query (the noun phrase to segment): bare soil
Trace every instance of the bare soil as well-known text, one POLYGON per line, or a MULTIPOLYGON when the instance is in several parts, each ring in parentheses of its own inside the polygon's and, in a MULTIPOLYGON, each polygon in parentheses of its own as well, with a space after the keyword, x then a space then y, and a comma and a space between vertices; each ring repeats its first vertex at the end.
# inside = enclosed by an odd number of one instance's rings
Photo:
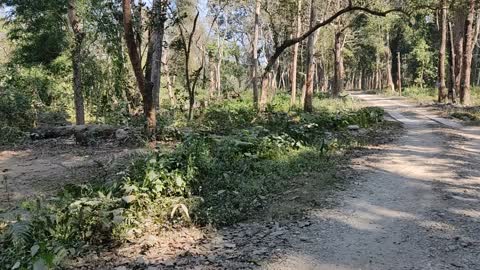
POLYGON ((128 161, 128 157, 142 150, 119 147, 112 143, 106 143, 93 147, 84 147, 76 144, 74 137, 66 139, 50 139, 33 142, 14 149, 5 149, 0 152, 0 208, 5 210, 16 206, 22 201, 37 196, 52 196, 66 184, 79 184, 96 179, 107 180, 115 176, 111 173, 118 170, 118 166, 128 161))

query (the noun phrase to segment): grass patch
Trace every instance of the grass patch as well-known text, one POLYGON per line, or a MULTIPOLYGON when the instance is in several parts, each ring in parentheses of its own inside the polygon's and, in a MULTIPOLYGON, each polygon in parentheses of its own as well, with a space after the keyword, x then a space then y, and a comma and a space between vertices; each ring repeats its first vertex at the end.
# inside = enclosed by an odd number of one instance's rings
POLYGON ((153 152, 136 160, 126 169, 120 172, 119 181, 102 185, 68 186, 55 198, 26 202, 23 207, 29 214, 2 228, 0 263, 8 268, 26 269, 34 265, 41 267, 59 267, 66 257, 76 256, 93 247, 120 242, 150 230, 159 230, 165 226, 181 226, 191 224, 229 225, 244 220, 267 215, 282 216, 271 211, 279 196, 295 188, 300 178, 310 174, 321 174, 314 186, 322 188, 335 182, 335 157, 345 150, 363 143, 348 131, 348 125, 357 125, 364 128, 376 128, 383 118, 383 110, 378 108, 364 108, 357 102, 348 98, 338 100, 324 99, 314 99, 315 113, 304 113, 298 110, 289 109, 287 96, 279 95, 264 114, 258 115, 252 108, 252 104, 246 99, 230 101, 207 108, 191 123, 181 124, 190 131, 181 134, 180 141, 171 151, 153 152))

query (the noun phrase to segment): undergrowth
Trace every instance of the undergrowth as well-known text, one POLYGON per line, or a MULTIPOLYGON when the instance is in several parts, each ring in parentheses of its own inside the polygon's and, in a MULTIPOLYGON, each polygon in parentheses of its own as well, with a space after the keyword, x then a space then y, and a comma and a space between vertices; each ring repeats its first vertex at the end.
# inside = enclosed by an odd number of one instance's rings
POLYGON ((325 170, 325 166, 334 168, 329 157, 359 143, 347 130, 348 125, 357 125, 364 128, 373 127, 383 120, 383 110, 378 108, 363 108, 355 101, 347 98, 342 100, 315 99, 316 113, 306 113, 288 109, 288 98, 280 95, 264 114, 258 115, 252 108, 252 104, 244 100, 231 101, 209 107, 193 122, 187 125, 191 132, 183 133, 181 141, 172 151, 151 153, 133 161, 130 167, 119 173, 120 181, 100 185, 68 186, 56 197, 45 200, 36 199, 23 205, 28 214, 2 228, 0 264, 10 269, 42 269, 60 267, 64 258, 77 255, 89 247, 118 242, 137 236, 148 230, 154 230, 166 225, 207 224, 226 225, 250 218, 256 214, 261 214, 271 202, 268 194, 279 194, 288 189, 291 178, 305 171, 325 170))

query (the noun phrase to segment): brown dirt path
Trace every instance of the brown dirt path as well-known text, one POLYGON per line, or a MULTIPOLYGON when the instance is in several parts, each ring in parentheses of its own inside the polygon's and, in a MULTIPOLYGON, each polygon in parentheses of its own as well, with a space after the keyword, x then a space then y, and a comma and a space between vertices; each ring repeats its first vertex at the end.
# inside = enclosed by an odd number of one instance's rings
POLYGON ((58 191, 66 184, 79 184, 97 177, 104 178, 110 177, 109 173, 116 164, 120 163, 124 158, 139 150, 118 147, 113 144, 105 144, 94 147, 83 147, 76 144, 73 139, 54 139, 38 141, 18 149, 0 151, 0 209, 14 207, 22 200, 36 196, 51 195, 58 191))

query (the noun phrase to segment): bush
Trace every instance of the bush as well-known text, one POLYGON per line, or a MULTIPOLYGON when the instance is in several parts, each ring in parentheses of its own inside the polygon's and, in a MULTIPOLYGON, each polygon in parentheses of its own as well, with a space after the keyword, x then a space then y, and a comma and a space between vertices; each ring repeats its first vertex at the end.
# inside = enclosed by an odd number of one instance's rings
MULTIPOLYGON (((355 124, 368 128, 382 120, 383 110, 375 108, 352 109, 352 101, 322 101, 324 105, 313 114, 286 111, 283 105, 277 110, 258 115, 245 102, 233 102, 207 109, 202 117, 192 124, 194 131, 185 135, 182 142, 169 152, 154 152, 137 159, 126 171, 120 173, 121 177, 119 181, 98 186, 67 187, 58 197, 47 201, 38 200, 25 206, 31 216, 27 219, 21 219, 8 227, 0 244, 4 251, 0 256, 0 263, 10 268, 14 266, 26 268, 36 263, 52 266, 60 264, 63 258, 80 252, 89 245, 122 240, 131 236, 132 231, 140 232, 152 226, 190 222, 201 224, 227 225, 261 214, 269 203, 269 195, 281 193, 288 189, 290 179, 299 173, 335 167, 328 161, 328 154, 352 145, 352 139, 342 135, 348 125, 355 124)), ((280 104, 286 102, 282 98, 280 104)))

